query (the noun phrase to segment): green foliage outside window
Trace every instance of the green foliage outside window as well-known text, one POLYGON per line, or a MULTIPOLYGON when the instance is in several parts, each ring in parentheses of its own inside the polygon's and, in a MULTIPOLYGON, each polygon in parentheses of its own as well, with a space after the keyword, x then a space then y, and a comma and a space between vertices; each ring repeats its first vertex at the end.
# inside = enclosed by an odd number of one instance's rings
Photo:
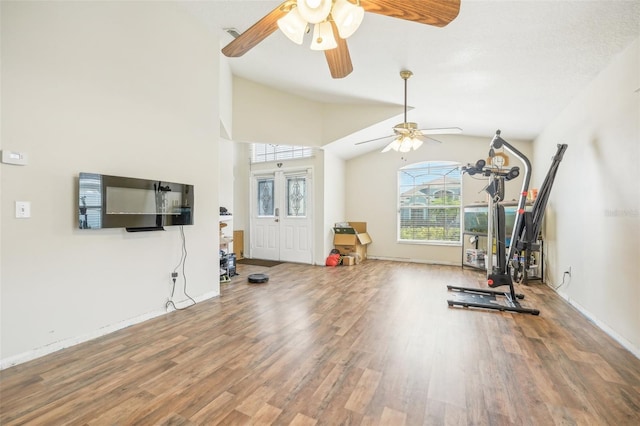
POLYGON ((399 172, 399 241, 418 242, 455 243, 460 242, 461 178, 458 164, 449 162, 425 162, 403 167, 399 172))

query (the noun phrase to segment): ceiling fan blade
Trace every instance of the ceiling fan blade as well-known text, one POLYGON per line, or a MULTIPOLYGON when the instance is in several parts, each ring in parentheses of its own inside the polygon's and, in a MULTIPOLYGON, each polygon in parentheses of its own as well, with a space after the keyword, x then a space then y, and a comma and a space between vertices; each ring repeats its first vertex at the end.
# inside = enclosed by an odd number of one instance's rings
POLYGON ((458 127, 451 127, 449 128, 439 128, 421 129, 417 130, 423 135, 435 135, 454 134, 458 134, 462 133, 462 129, 458 127))
POLYGON ((446 26, 457 17, 460 7, 460 0, 361 0, 361 5, 366 11, 392 17, 440 27, 446 26))
POLYGON ((390 138, 393 137, 397 137, 397 135, 388 135, 386 136, 385 136, 373 139, 363 141, 355 143, 355 145, 359 145, 363 144, 377 141, 390 138))
POLYGON ((427 139, 434 142, 442 144, 441 143, 443 142, 435 138, 428 136, 423 136, 424 139, 427 139))
POLYGON ((222 53, 228 57, 238 57, 243 55, 262 41, 278 29, 277 21, 288 13, 287 8, 284 6, 290 1, 287 0, 274 9, 258 21, 234 40, 227 45, 222 49, 222 53))
POLYGON ((337 47, 329 50, 325 50, 325 56, 328 63, 331 74, 334 79, 344 78, 352 72, 353 68, 346 40, 340 38, 335 22, 331 21, 334 37, 337 43, 337 47))

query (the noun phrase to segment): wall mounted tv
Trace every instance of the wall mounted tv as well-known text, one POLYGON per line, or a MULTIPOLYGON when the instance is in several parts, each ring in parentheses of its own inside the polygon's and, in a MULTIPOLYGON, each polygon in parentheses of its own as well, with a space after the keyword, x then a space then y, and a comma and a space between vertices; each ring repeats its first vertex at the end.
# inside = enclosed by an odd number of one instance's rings
POLYGON ((164 226, 187 225, 193 225, 194 189, 193 185, 152 180, 114 176, 91 173, 79 173, 79 229, 124 228, 129 232, 142 231, 163 230, 164 226))

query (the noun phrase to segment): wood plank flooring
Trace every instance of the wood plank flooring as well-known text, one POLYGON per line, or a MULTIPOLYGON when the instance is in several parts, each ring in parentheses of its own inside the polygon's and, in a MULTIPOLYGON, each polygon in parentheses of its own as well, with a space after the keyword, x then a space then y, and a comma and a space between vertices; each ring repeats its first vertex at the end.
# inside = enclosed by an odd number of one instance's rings
POLYGON ((517 287, 526 297, 522 304, 540 309, 540 316, 447 307, 447 284, 479 287, 484 279, 480 272, 452 267, 370 260, 356 266, 331 268, 285 263, 271 268, 239 265, 240 276, 222 286, 221 296, 103 337, 0 372, 0 425, 73 425, 475 425, 640 425, 640 362, 540 282, 517 287), (247 274, 264 271, 271 277, 268 284, 247 284, 247 274))

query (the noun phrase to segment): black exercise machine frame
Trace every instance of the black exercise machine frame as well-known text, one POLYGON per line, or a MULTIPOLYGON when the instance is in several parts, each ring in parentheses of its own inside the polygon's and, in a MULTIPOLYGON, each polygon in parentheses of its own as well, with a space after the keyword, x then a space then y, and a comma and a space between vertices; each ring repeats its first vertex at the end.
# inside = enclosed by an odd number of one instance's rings
POLYGON ((551 166, 530 212, 525 211, 531 174, 531 164, 526 156, 500 136, 501 132, 498 129, 490 144, 489 157, 495 156, 495 149, 503 148, 519 159, 524 164, 524 176, 509 247, 509 255, 506 254, 506 228, 504 206, 500 203, 504 198, 504 182, 519 176, 519 167, 516 166, 507 171, 486 166, 485 160, 478 160, 474 166, 463 167, 462 171, 471 175, 479 173, 490 178, 490 182, 485 189, 490 195, 489 211, 490 215, 488 235, 491 242, 495 232, 497 268, 492 266, 492 254, 490 250, 485 259, 488 265, 487 282, 489 287, 509 286, 507 291, 463 287, 448 285, 448 290, 456 292, 456 298, 447 300, 449 306, 472 307, 537 315, 541 312, 537 309, 523 307, 519 302, 525 296, 515 292, 513 279, 518 278, 522 268, 526 269, 529 263, 530 253, 536 246, 546 206, 558 166, 567 148, 566 144, 559 144, 551 166), (523 250, 526 254, 524 267, 518 260, 523 250), (496 297, 504 297, 504 304, 499 304, 496 297), (493 222, 496 229, 492 232, 493 222))

